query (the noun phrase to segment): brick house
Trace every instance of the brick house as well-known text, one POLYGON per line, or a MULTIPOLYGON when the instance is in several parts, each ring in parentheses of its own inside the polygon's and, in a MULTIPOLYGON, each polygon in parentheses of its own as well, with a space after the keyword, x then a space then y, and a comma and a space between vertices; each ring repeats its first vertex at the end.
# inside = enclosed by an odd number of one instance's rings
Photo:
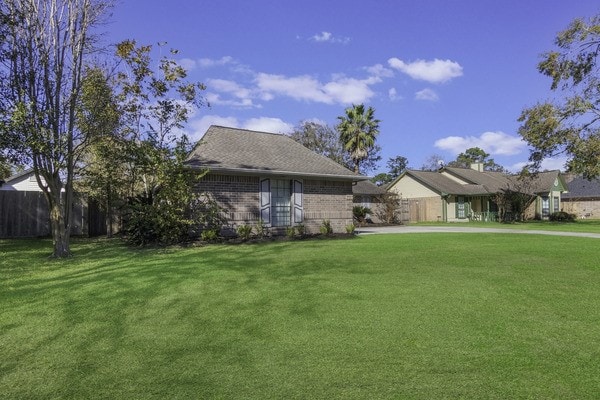
POLYGON ((569 176, 567 179, 568 193, 563 194, 562 199, 562 207, 563 211, 574 214, 581 219, 600 219, 600 179, 588 180, 580 176, 569 176))
POLYGON ((345 232, 345 227, 352 223, 353 184, 368 178, 357 174, 329 159, 310 150, 284 135, 217 126, 211 126, 184 163, 188 168, 208 171, 194 189, 199 193, 207 193, 220 205, 231 228, 244 224, 254 225, 260 220, 275 233, 283 233, 287 227, 303 224, 308 233, 317 233, 324 220, 329 220, 335 232, 345 232))

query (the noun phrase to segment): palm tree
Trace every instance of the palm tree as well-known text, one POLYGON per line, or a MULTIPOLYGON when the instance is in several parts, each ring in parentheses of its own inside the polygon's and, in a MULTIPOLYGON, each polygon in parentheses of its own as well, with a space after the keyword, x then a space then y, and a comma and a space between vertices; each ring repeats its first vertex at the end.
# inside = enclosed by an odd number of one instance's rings
POLYGON ((350 156, 354 164, 354 172, 360 173, 360 162, 368 157, 369 153, 375 145, 375 139, 379 132, 379 120, 374 119, 374 110, 371 106, 365 111, 364 104, 350 106, 345 111, 345 116, 338 117, 340 123, 336 128, 340 134, 340 138, 345 150, 350 156))

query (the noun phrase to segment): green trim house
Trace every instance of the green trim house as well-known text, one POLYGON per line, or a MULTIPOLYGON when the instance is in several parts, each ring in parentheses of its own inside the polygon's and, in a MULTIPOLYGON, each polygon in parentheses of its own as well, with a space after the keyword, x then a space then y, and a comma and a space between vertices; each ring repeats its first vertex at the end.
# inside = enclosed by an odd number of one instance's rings
POLYGON ((414 222, 423 221, 437 221, 456 222, 472 220, 489 221, 496 221, 500 214, 511 213, 510 205, 498 204, 498 194, 511 192, 524 194, 527 201, 524 218, 547 218, 552 212, 560 210, 560 194, 566 191, 566 185, 559 171, 541 172, 528 179, 522 180, 517 176, 498 172, 484 171, 482 164, 474 164, 469 168, 444 167, 437 171, 424 171, 408 170, 388 186, 388 190, 409 201, 410 213, 410 220, 414 222))
POLYGON ((302 224, 308 233, 317 233, 322 223, 327 219, 335 232, 345 232, 346 226, 352 223, 353 185, 369 178, 357 174, 329 159, 312 151, 285 135, 218 126, 211 126, 185 162, 187 168, 208 171, 195 188, 196 192, 210 195, 221 208, 230 228, 245 224, 255 225, 260 220, 275 233, 285 233, 285 228, 302 224))

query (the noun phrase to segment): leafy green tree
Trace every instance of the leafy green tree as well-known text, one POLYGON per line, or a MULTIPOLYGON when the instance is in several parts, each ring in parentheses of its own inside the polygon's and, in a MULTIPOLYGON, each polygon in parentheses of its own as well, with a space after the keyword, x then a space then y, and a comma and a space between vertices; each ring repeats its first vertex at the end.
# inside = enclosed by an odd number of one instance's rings
POLYGON ((389 174, 393 180, 399 176, 407 169, 408 163, 408 159, 405 157, 399 155, 389 159, 387 163, 389 174))
MULTIPOLYGON (((193 222, 189 217, 193 211, 188 208, 193 199, 192 184, 197 174, 183 169, 183 162, 191 147, 183 129, 191 111, 203 105, 201 91, 206 88, 200 83, 187 81, 187 72, 171 58, 164 56, 159 59, 157 72, 152 67, 152 46, 138 46, 135 41, 125 41, 117 45, 117 56, 122 61, 116 83, 117 101, 121 109, 120 136, 126 144, 124 154, 127 165, 126 173, 130 189, 131 206, 129 210, 127 231, 132 242, 143 245, 154 242, 171 243, 179 241, 186 236, 193 222)), ((171 50, 171 57, 178 53, 171 50)))
POLYGON ((12 168, 10 164, 5 158, 0 155, 0 180, 3 180, 11 176, 12 168))
POLYGON ((374 176, 371 181, 379 186, 387 184, 393 181, 405 171, 408 165, 408 159, 402 156, 398 155, 397 157, 389 158, 387 163, 388 171, 387 173, 381 173, 374 176))
POLYGON ((567 168, 590 179, 600 176, 600 79, 598 72, 598 55, 600 51, 600 15, 596 15, 588 20, 576 19, 563 31, 558 34, 555 41, 557 49, 544 53, 538 67, 538 71, 552 79, 551 90, 563 92, 564 97, 562 102, 543 102, 522 111, 519 120, 522 124, 518 132, 532 148, 529 159, 533 168, 538 169, 545 158, 565 154, 568 158, 567 168))
POLYGON ((291 138, 300 143, 309 149, 325 156, 344 166, 344 150, 338 134, 334 129, 327 125, 311 121, 303 121, 298 125, 290 135, 291 138))
POLYGON ((472 163, 479 163, 483 164, 483 168, 487 171, 504 172, 505 168, 498 164, 491 158, 489 158, 490 154, 478 147, 468 148, 465 152, 459 154, 456 160, 449 163, 448 162, 448 166, 466 168, 470 168, 472 163))
MULTIPOLYGON (((340 134, 327 125, 325 125, 310 121, 305 121, 298 125, 291 134, 291 138, 308 148, 333 160, 341 165, 354 171, 355 166, 354 162, 349 153, 344 150, 344 145, 340 139, 340 134)), ((361 172, 364 173, 376 169, 378 162, 382 159, 379 155, 381 148, 376 143, 366 158, 361 161, 361 172)))
POLYGON ((104 70, 96 67, 86 69, 83 81, 81 101, 77 111, 79 129, 83 132, 87 132, 91 140, 87 150, 82 158, 77 185, 77 189, 88 194, 97 201, 106 214, 106 220, 107 238, 112 236, 115 217, 115 207, 126 198, 128 186, 126 178, 127 174, 126 152, 127 146, 123 139, 119 134, 120 124, 120 110, 109 78, 104 70))
POLYGON ((372 154, 375 147, 376 138, 379 132, 379 120, 375 119, 374 114, 374 109, 371 107, 365 108, 363 104, 351 106, 345 110, 345 116, 338 117, 339 123, 336 128, 340 134, 340 139, 344 145, 344 149, 349 155, 353 163, 354 172, 361 173, 361 161, 368 159, 370 153, 372 154))
POLYGON ((53 241, 53 257, 65 257, 70 255, 70 234, 75 168, 89 141, 85 133, 79 130, 77 125, 76 110, 81 98, 84 65, 89 56, 97 49, 96 40, 92 33, 94 27, 100 23, 110 5, 108 1, 76 0, 5 0, 0 3, 1 26, 0 57, 0 127, 4 153, 9 156, 11 162, 27 164, 33 166, 38 183, 48 203, 53 241))

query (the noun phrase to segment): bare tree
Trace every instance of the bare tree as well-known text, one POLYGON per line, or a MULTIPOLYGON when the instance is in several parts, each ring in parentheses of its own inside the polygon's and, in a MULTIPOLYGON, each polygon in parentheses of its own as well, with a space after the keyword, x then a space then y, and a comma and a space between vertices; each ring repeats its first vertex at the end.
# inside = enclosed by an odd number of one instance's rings
POLYGON ((53 242, 53 257, 65 257, 70 255, 70 236, 74 170, 79 158, 89 141, 88 136, 78 129, 76 112, 82 89, 82 83, 86 59, 94 49, 96 43, 92 33, 111 4, 103 0, 3 0, 0 4, 4 40, 0 44, 0 94, 0 122, 5 150, 11 158, 33 166, 38 183, 48 201, 53 242))

